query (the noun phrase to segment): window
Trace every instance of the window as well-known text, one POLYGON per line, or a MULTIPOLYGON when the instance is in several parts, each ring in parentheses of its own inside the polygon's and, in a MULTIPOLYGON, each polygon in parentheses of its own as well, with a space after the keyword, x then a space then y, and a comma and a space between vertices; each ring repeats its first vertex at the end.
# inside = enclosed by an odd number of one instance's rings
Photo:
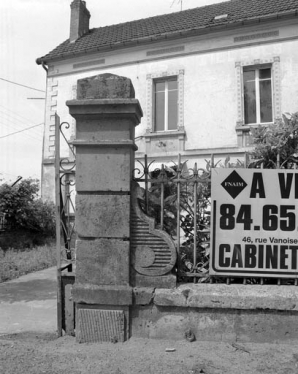
POLYGON ((244 101, 244 124, 257 124, 264 123, 273 122, 272 95, 271 67, 265 66, 260 68, 252 67, 248 67, 244 68, 243 73, 244 101))
POLYGON ((183 68, 178 70, 162 71, 149 74, 147 76, 146 109, 147 125, 146 133, 160 136, 162 132, 170 133, 172 137, 174 131, 175 133, 184 132, 184 72, 183 68))
POLYGON ((185 141, 184 116, 184 69, 176 69, 178 70, 161 71, 147 74, 146 97, 146 112, 147 123, 146 132, 144 136, 145 140, 145 148, 147 154, 155 153, 174 152, 179 152, 184 150, 185 141))
POLYGON ((281 83, 280 60, 280 56, 275 56, 269 58, 257 59, 246 61, 239 61, 235 62, 236 74, 237 110, 236 130, 238 147, 251 146, 251 138, 249 134, 250 127, 254 125, 270 123, 279 121, 281 117, 281 83))
POLYGON ((177 130, 178 126, 178 84, 177 77, 170 77, 166 79, 162 79, 154 80, 154 131, 164 131, 177 130))

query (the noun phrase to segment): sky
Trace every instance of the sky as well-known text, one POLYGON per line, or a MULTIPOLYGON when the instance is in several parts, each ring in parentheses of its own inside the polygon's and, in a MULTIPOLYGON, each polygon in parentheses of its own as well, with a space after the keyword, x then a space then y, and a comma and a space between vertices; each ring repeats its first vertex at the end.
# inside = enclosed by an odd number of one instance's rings
MULTIPOLYGON (((43 56, 69 37, 70 7, 71 0, 0 0, 0 183, 7 182, 14 182, 18 176, 41 179, 42 144, 44 124, 44 113, 46 81, 46 73, 43 68, 35 63, 36 58, 43 56)), ((223 1, 221 0, 86 0, 87 7, 91 14, 90 28, 105 26, 158 15, 180 11, 182 1, 182 10, 189 9, 223 1)))

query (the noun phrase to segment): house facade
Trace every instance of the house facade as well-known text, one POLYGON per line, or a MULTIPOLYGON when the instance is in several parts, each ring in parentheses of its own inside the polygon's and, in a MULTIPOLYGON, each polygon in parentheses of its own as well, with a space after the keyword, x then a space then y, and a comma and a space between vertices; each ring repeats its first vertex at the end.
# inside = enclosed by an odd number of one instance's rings
MULTIPOLYGON (((233 159, 242 159, 251 146, 251 139, 249 133, 251 127, 273 123, 279 120, 284 112, 294 112, 298 110, 298 0, 234 0, 179 12, 110 26, 89 29, 90 14, 84 1, 74 0, 71 4, 70 38, 45 56, 38 58, 37 62, 47 70, 47 86, 42 183, 42 195, 44 199, 54 200, 55 113, 71 125, 65 132, 69 139, 75 138, 75 123, 69 112, 65 102, 76 97, 77 79, 108 73, 130 78, 144 113, 141 123, 136 129, 136 159, 142 160, 147 153, 149 161, 155 160, 156 164, 168 163, 180 153, 183 159, 205 166, 204 160, 214 154, 217 159, 223 159, 228 155, 233 159)), ((61 154, 68 158, 69 152, 66 143, 61 154)))

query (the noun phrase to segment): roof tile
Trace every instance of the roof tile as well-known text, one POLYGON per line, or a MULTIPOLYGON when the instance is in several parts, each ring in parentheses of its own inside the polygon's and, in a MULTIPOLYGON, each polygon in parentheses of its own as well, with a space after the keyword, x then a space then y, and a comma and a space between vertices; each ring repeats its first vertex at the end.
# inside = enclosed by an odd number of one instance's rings
POLYGON ((169 37, 175 33, 191 31, 198 31, 222 25, 230 25, 252 19, 257 19, 266 18, 270 15, 280 16, 290 11, 298 13, 298 0, 233 0, 207 6, 196 8, 174 13, 142 19, 124 23, 92 29, 86 34, 73 43, 68 40, 65 41, 49 53, 41 58, 37 59, 37 63, 46 62, 71 56, 90 52, 96 50, 103 50, 110 46, 116 47, 121 46, 125 43, 137 42, 141 42, 146 39, 155 39, 159 37, 165 36, 169 37), (226 18, 215 20, 214 17, 227 14, 226 18))

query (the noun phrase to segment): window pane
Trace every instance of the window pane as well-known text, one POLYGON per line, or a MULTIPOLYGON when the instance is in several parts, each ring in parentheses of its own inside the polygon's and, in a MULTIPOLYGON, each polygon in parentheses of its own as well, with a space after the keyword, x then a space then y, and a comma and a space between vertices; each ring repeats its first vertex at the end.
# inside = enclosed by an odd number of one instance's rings
POLYGON ((168 83, 168 90, 177 90, 178 88, 177 79, 173 80, 169 80, 168 83))
POLYGON ((256 123, 256 100, 255 83, 254 81, 250 82, 245 82, 244 80, 244 108, 245 120, 245 124, 256 123))
POLYGON ((260 81, 260 115, 261 121, 262 123, 267 122, 272 122, 272 95, 271 84, 271 80, 267 80, 263 81, 260 81))
POLYGON ((164 131, 165 127, 164 121, 165 113, 165 93, 163 92, 156 92, 155 95, 155 131, 164 131))
POLYGON ((250 81, 254 81, 255 79, 255 70, 245 70, 243 73, 244 82, 250 81))
POLYGON ((172 91, 169 91, 168 94, 168 130, 177 130, 178 116, 178 91, 176 90, 172 91))
POLYGON ((161 82, 156 82, 155 85, 155 92, 164 92, 165 90, 165 81, 161 82))
POLYGON ((259 75, 260 79, 270 79, 271 77, 271 69, 269 68, 265 68, 267 69, 260 69, 259 71, 259 75))

